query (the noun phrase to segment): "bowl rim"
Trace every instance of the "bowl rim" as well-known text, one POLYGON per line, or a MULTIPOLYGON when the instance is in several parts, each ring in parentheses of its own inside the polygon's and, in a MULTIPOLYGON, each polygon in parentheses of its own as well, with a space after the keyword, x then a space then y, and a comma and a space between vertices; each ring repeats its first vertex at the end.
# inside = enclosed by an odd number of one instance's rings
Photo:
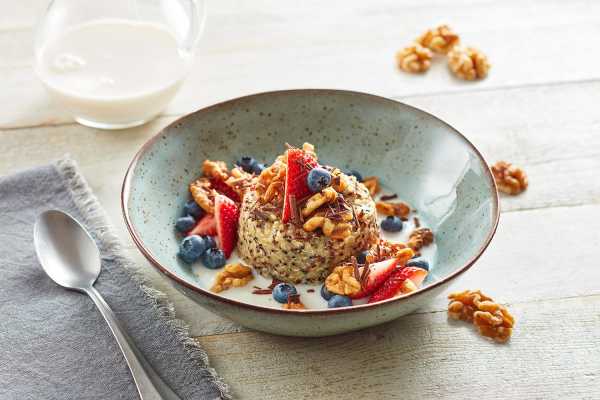
POLYGON ((500 214, 499 203, 499 196, 495 181, 486 160, 474 144, 455 128, 446 122, 428 112, 418 108, 390 98, 358 91, 335 89, 288 89, 262 92, 238 97, 207 106, 181 116, 167 125, 145 142, 137 152, 127 168, 121 189, 121 207, 126 226, 136 246, 149 262, 160 272, 180 285, 197 293, 219 302, 255 311, 279 314, 303 316, 358 312, 402 301, 423 294, 443 285, 470 269, 486 250, 495 234, 498 226, 500 214), (488 181, 492 190, 491 196, 492 202, 492 225, 483 243, 473 256, 465 262, 463 266, 441 279, 414 292, 377 302, 336 308, 314 309, 288 310, 256 305, 224 297, 192 284, 179 277, 168 268, 160 263, 146 247, 135 229, 129 214, 128 205, 133 174, 138 162, 151 146, 164 135, 165 131, 192 115, 208 113, 213 110, 253 98, 287 94, 314 94, 319 95, 338 94, 353 95, 371 98, 375 100, 403 106, 408 108, 429 118, 436 120, 467 145, 484 165, 485 177, 488 181))

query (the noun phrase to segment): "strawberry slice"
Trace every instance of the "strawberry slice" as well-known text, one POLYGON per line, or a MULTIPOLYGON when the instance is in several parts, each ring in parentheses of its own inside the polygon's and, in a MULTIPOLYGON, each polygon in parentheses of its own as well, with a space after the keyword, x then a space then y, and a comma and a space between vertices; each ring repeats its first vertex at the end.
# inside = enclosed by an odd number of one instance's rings
POLYGON ((217 233, 218 237, 219 247, 224 252, 226 259, 230 256, 236 246, 237 236, 237 230, 239 214, 239 209, 235 202, 226 196, 220 194, 215 197, 215 213, 217 233))
POLYGON ((292 208, 290 202, 290 196, 294 196, 297 201, 308 196, 311 192, 307 184, 307 176, 310 171, 318 165, 316 159, 311 155, 300 149, 292 148, 287 151, 287 170, 285 184, 284 209, 282 215, 282 222, 286 223, 291 219, 292 213, 292 208))
POLYGON ((203 218, 200 219, 192 229, 186 234, 187 236, 194 235, 199 235, 203 236, 207 235, 209 236, 213 236, 217 235, 217 226, 215 216, 210 214, 206 214, 203 218))
POLYGON ((232 200, 236 202, 240 202, 240 198, 238 193, 236 192, 228 185, 222 180, 213 178, 211 178, 210 181, 212 187, 218 192, 228 197, 232 200))
POLYGON ((382 286, 375 291, 369 299, 368 303, 373 303, 391 298, 403 293, 408 293, 417 290, 418 287, 427 275, 427 271, 416 267, 405 267, 400 269, 396 269, 383 284, 382 286))
POLYGON ((421 268, 415 267, 405 267, 410 271, 406 272, 409 274, 408 279, 414 283, 417 288, 420 287, 422 283, 426 277, 428 273, 427 270, 421 268))
MULTIPOLYGON (((368 270, 370 270, 365 283, 358 293, 348 296, 353 299, 356 299, 368 296, 381 286, 394 271, 399 260, 395 258, 384 260, 370 265, 368 270)), ((358 272, 362 275, 364 267, 360 267, 358 272)))

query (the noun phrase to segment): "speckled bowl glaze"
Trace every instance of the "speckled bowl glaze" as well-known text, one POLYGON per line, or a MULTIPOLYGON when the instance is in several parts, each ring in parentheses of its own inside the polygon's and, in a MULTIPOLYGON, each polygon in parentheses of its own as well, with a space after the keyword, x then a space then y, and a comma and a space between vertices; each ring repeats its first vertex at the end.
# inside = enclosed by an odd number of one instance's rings
POLYGON ((125 221, 135 243, 152 264, 182 293, 205 308, 248 327, 277 334, 300 336, 319 336, 337 334, 386 322, 411 312, 440 294, 454 279, 472 266, 489 244, 494 234, 499 218, 498 199, 495 184, 485 161, 475 147, 455 129, 430 114, 399 102, 368 94, 335 90, 290 90, 257 94, 232 100, 199 110, 175 121, 146 143, 133 159, 125 177, 122 194, 122 204, 125 221), (376 175, 390 188, 398 193, 424 216, 435 233, 438 250, 436 266, 421 289, 408 295, 377 303, 344 308, 294 311, 258 306, 224 298, 199 287, 191 270, 177 259, 178 241, 172 230, 173 224, 188 197, 187 184, 198 175, 201 162, 207 158, 231 162, 247 153, 261 160, 273 160, 286 142, 301 145, 305 140, 315 144, 321 159, 330 164, 359 170, 366 175, 376 175))

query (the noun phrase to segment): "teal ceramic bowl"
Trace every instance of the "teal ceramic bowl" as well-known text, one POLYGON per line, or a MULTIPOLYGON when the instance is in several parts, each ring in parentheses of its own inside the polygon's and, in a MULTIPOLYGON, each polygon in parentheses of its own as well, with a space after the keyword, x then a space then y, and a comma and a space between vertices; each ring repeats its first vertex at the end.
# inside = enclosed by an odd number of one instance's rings
POLYGON ((386 322, 411 312, 439 295, 453 280, 473 266, 493 238, 499 216, 498 197, 494 182, 486 162, 476 148, 454 128, 428 113, 396 101, 368 94, 335 90, 290 90, 257 94, 235 99, 199 110, 175 121, 146 143, 131 162, 123 183, 122 204, 125 221, 135 243, 153 266, 182 293, 205 308, 251 328, 277 334, 300 336, 320 336, 341 333, 386 322), (320 157, 330 164, 345 168, 351 167, 365 174, 378 176, 384 184, 417 209, 435 233, 437 251, 435 267, 422 288, 415 292, 379 303, 332 309, 285 310, 226 298, 208 291, 177 257, 178 239, 173 232, 173 225, 188 197, 188 183, 198 175, 203 159, 233 161, 248 153, 261 160, 273 160, 282 150, 285 142, 300 145, 306 141, 315 144, 320 157))

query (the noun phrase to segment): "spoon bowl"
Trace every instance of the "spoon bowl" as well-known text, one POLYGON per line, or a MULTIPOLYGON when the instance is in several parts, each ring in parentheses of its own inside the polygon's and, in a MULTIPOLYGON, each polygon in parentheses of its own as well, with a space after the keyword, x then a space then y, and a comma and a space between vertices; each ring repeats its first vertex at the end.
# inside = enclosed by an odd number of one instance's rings
POLYGON ((34 226, 34 241, 35 249, 43 269, 50 278, 59 285, 69 289, 82 291, 91 287, 99 276, 101 268, 99 251, 93 239, 79 222, 66 213, 56 210, 50 210, 39 215, 34 226))

